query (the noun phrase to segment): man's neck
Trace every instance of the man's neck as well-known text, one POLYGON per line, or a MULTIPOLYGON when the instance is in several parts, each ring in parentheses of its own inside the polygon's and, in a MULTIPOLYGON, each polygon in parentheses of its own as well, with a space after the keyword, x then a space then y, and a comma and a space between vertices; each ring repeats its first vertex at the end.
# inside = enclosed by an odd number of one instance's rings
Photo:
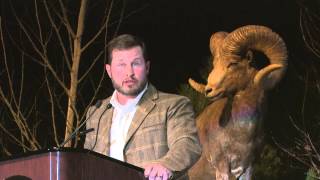
POLYGON ((119 104, 124 105, 130 100, 131 100, 137 97, 138 96, 130 96, 124 95, 118 92, 116 93, 117 97, 116 95, 117 99, 117 102, 118 100, 119 104))

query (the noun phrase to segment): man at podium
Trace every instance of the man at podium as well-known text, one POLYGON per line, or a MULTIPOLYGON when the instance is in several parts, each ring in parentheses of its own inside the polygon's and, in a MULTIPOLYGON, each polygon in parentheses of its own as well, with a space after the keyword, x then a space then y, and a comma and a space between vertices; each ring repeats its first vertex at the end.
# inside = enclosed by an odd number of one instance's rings
POLYGON ((185 172, 197 161, 201 153, 201 149, 198 138, 195 123, 193 108, 189 99, 183 96, 165 93, 158 91, 148 80, 148 76, 150 68, 150 62, 147 56, 146 48, 144 42, 132 35, 125 34, 114 38, 108 45, 108 63, 105 68, 112 82, 114 89, 112 96, 100 101, 89 109, 87 113, 87 129, 94 127, 95 131, 87 134, 84 147, 97 152, 125 162, 127 162, 145 169, 144 173, 147 178, 152 179, 169 179, 185 172))

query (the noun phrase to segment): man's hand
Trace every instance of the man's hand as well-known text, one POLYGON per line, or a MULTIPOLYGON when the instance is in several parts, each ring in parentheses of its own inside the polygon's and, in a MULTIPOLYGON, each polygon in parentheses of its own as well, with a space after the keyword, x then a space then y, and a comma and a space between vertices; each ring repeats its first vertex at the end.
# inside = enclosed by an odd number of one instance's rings
POLYGON ((162 165, 158 163, 150 163, 143 166, 144 170, 145 169, 144 173, 145 177, 149 179, 150 180, 167 180, 172 176, 172 172, 162 165))

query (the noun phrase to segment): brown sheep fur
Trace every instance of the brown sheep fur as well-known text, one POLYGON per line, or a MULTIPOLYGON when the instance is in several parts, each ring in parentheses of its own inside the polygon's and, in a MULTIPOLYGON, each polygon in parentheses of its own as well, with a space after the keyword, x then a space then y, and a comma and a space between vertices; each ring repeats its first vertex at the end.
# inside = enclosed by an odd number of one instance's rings
POLYGON ((250 25, 238 29, 230 34, 223 32, 214 33, 210 41, 210 49, 214 58, 213 61, 213 69, 208 77, 206 85, 199 84, 190 79, 189 82, 192 87, 201 93, 203 93, 212 101, 201 113, 197 118, 197 125, 200 141, 203 147, 203 152, 198 162, 189 170, 188 174, 190 179, 203 180, 209 179, 226 180, 240 178, 251 179, 251 166, 259 147, 261 146, 263 132, 262 127, 266 101, 266 95, 267 91, 273 88, 283 75, 286 68, 286 59, 287 57, 285 44, 279 36, 266 27, 250 25), (262 51, 269 60, 270 64, 260 70, 254 65, 257 61, 253 56, 253 50, 262 51))

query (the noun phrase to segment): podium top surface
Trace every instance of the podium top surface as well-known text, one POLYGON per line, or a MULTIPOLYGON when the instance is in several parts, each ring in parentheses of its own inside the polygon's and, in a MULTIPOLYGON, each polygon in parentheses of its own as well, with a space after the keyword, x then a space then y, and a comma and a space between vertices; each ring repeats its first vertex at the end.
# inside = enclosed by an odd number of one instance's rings
POLYGON ((51 149, 46 149, 34 151, 30 151, 30 152, 13 155, 5 158, 0 159, 0 164, 7 163, 5 162, 16 160, 28 158, 30 158, 34 156, 38 156, 45 155, 49 153, 53 153, 53 154, 57 153, 62 154, 71 154, 73 153, 86 154, 90 156, 93 156, 98 158, 107 160, 119 164, 119 165, 134 169, 141 172, 145 171, 141 168, 133 165, 110 157, 87 149, 64 148, 63 148, 49 148, 51 149))
POLYGON ((145 180, 143 169, 128 163, 123 162, 101 154, 85 149, 60 148, 58 149, 53 148, 16 155, 0 160, 0 179, 8 179, 22 176, 34 180, 43 180, 47 179, 54 180, 89 180, 93 179, 97 180, 114 179, 125 180, 129 179, 136 180, 145 180))

